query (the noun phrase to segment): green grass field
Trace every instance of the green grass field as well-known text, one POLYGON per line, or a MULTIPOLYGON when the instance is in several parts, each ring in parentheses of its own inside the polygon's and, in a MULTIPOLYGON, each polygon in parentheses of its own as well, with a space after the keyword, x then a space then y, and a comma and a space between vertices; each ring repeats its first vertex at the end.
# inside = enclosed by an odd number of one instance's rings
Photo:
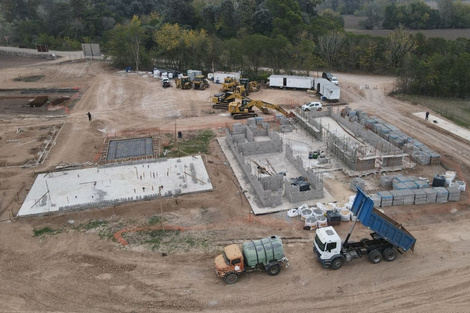
MULTIPOLYGON (((344 20, 344 27, 347 32, 351 32, 355 34, 360 34, 378 36, 386 37, 389 33, 394 32, 391 30, 380 29, 378 30, 367 30, 361 29, 359 25, 359 21, 367 19, 365 17, 351 16, 342 16, 344 20)), ((436 29, 434 30, 411 30, 410 32, 414 34, 420 32, 424 34, 427 38, 440 37, 449 40, 454 40, 458 38, 465 38, 470 39, 470 29, 436 29)))

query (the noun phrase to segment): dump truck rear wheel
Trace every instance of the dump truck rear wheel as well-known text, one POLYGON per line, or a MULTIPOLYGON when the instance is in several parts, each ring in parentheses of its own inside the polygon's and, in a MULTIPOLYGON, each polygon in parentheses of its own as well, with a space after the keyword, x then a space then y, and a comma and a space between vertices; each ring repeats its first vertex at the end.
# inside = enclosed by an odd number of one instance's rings
POLYGON ((382 259, 382 254, 377 250, 372 250, 369 254, 369 261, 374 264, 380 263, 382 259))
POLYGON ((337 257, 337 258, 333 260, 330 267, 334 270, 338 270, 339 269, 344 265, 345 261, 344 257, 337 257))
POLYGON ((392 248, 388 248, 383 251, 383 257, 385 261, 390 262, 395 260, 396 258, 396 254, 395 250, 391 249, 392 248))
POLYGON ((281 268, 279 264, 274 264, 272 265, 267 268, 267 272, 270 276, 274 276, 279 274, 281 270, 281 268))
POLYGON ((225 275, 225 282, 228 284, 233 284, 237 282, 238 278, 238 276, 236 274, 232 273, 225 275))

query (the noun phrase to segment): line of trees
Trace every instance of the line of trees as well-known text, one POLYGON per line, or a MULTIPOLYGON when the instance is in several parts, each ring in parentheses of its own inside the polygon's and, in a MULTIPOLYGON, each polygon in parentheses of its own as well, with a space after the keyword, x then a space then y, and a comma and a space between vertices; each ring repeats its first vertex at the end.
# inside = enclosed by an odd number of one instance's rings
MULTIPOLYGON (((80 49, 80 42, 100 42, 105 53, 112 57, 115 66, 121 68, 131 66, 135 69, 150 69, 155 66, 182 71, 191 68, 206 71, 220 70, 229 71, 241 71, 252 79, 263 79, 269 74, 262 69, 269 68, 275 73, 289 73, 325 69, 349 72, 362 72, 400 75, 400 87, 405 92, 466 98, 470 96, 470 73, 469 68, 470 39, 450 41, 425 37, 421 34, 411 35, 400 21, 388 37, 350 34, 344 31, 343 20, 335 10, 352 10, 356 7, 367 8, 373 1, 362 0, 330 2, 338 4, 318 13, 315 9, 329 1, 313 0, 73 0, 0 0, 0 39, 32 46, 37 43, 46 43, 53 49, 80 49)), ((419 2, 389 5, 389 7, 411 7, 426 10, 419 2)), ((442 13, 445 0, 439 0, 442 13)))

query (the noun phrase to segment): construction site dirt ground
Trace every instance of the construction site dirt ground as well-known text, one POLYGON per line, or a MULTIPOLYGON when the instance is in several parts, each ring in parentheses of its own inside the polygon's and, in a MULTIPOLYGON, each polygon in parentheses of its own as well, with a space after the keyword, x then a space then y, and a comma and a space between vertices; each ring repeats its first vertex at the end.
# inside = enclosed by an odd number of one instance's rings
MULTIPOLYGON (((93 209, 21 218, 14 218, 30 189, 37 172, 53 171, 58 165, 93 166, 106 136, 183 132, 183 137, 200 129, 212 129, 217 136, 223 136, 225 127, 234 123, 229 114, 212 110, 209 100, 220 86, 214 84, 206 91, 162 89, 160 82, 146 74, 127 73, 113 69, 103 62, 82 60, 68 62, 65 52, 64 59, 25 65, 0 57, 0 81, 3 89, 60 88, 80 88, 79 98, 69 110, 55 111, 50 114, 0 113, 1 159, 28 160, 33 150, 16 148, 7 153, 9 146, 24 142, 17 129, 32 129, 27 140, 43 141, 44 131, 53 125, 63 125, 44 163, 38 166, 23 168, 0 161, 0 312, 171 312, 202 311, 225 312, 297 312, 307 310, 373 312, 467 312, 470 299, 470 223, 468 188, 459 202, 440 204, 383 208, 385 213, 405 226, 417 239, 415 251, 400 255, 395 262, 372 265, 365 258, 353 261, 336 272, 322 267, 312 252, 313 232, 302 230, 303 222, 298 218, 288 218, 284 212, 262 216, 252 216, 249 204, 216 140, 210 142, 206 165, 214 191, 93 209), (234 285, 227 285, 215 275, 213 260, 226 244, 273 235, 283 236, 290 267, 272 278, 263 272, 247 273, 234 285), (44 75, 39 81, 31 82, 14 80, 27 76, 44 75), (92 121, 88 121, 87 112, 92 113, 92 121)), ((442 154, 442 166, 421 166, 402 172, 407 175, 432 177, 449 169, 456 171, 459 179, 469 182, 470 144, 430 124, 412 113, 425 112, 426 108, 402 102, 388 96, 396 80, 392 77, 371 76, 337 73, 344 101, 351 107, 378 116, 442 154)), ((304 91, 264 89, 250 96, 281 105, 287 109, 315 99, 304 91)), ((325 187, 332 196, 341 200, 352 194, 348 178, 338 170, 325 176, 325 187)), ((367 230, 357 224, 352 240, 367 236, 367 230)), ((344 237, 352 224, 343 222, 336 230, 344 237)), ((379 176, 366 176, 369 186, 378 185, 379 176)))

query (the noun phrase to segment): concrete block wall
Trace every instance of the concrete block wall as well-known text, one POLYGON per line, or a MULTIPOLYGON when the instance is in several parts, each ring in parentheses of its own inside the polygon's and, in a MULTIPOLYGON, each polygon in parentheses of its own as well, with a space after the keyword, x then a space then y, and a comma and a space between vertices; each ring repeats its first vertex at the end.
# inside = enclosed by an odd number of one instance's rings
POLYGON ((389 156, 391 157, 383 157, 382 163, 382 167, 387 167, 402 166, 403 164, 403 156, 397 157, 389 156))
POLYGON ((231 135, 237 135, 241 134, 245 135, 246 129, 246 125, 243 125, 239 123, 236 123, 232 125, 231 135))
POLYGON ((298 118, 297 117, 296 121, 299 125, 314 137, 318 140, 321 140, 322 135, 321 128, 317 128, 309 123, 308 119, 298 118))
MULTIPOLYGON (((358 170, 357 165, 357 145, 351 141, 343 138, 334 133, 329 133, 327 141, 327 146, 328 150, 332 152, 336 157, 347 165, 347 167, 353 170, 358 170)), ((361 170, 366 170, 369 168, 366 168, 367 164, 361 164, 361 170)))
MULTIPOLYGON (((312 200, 313 199, 323 198, 323 178, 319 175, 311 170, 307 170, 304 168, 302 159, 299 157, 294 157, 292 148, 286 144, 285 147, 285 154, 287 158, 295 167, 299 171, 302 176, 306 177, 309 183, 310 183, 312 200)), ((288 195, 287 192, 295 192, 290 188, 286 190, 286 197, 290 197, 294 200, 292 202, 304 201, 304 199, 296 200, 295 193, 288 195)))
POLYGON ((240 134, 236 135, 232 135, 232 138, 233 142, 238 143, 236 144, 244 143, 246 142, 246 138, 244 134, 240 134))
POLYGON ((383 138, 365 128, 361 124, 356 122, 352 122, 347 119, 343 118, 339 113, 332 113, 331 118, 351 131, 357 136, 370 145, 377 148, 382 154, 400 154, 404 152, 383 138))
POLYGON ((360 159, 356 160, 355 166, 354 170, 359 171, 370 170, 375 168, 375 158, 373 159, 368 159, 362 160, 360 159))
POLYGON ((294 203, 311 200, 320 198, 322 198, 318 196, 318 191, 313 189, 312 189, 305 191, 300 191, 300 187, 297 185, 291 185, 291 184, 288 180, 284 180, 284 191, 285 189, 284 195, 288 200, 290 203, 294 203))
POLYGON ((259 180, 260 182, 263 187, 264 190, 267 190, 276 191, 283 188, 283 175, 272 175, 274 176, 260 177, 259 180))
MULTIPOLYGON (((269 178, 263 178, 262 182, 255 176, 252 173, 252 168, 249 163, 246 163, 243 155, 239 152, 238 145, 234 142, 231 134, 228 128, 226 131, 226 141, 239 164, 243 172, 249 181, 261 205, 265 207, 274 207, 278 206, 282 204, 282 194, 283 192, 282 185, 279 181, 279 177, 274 176, 269 178), (280 185, 280 188, 276 190, 275 187, 280 185)), ((237 128, 238 133, 241 128, 237 128)))
POLYGON ((249 127, 247 127, 246 130, 245 134, 246 138, 247 141, 250 142, 254 142, 254 137, 253 133, 249 127))

